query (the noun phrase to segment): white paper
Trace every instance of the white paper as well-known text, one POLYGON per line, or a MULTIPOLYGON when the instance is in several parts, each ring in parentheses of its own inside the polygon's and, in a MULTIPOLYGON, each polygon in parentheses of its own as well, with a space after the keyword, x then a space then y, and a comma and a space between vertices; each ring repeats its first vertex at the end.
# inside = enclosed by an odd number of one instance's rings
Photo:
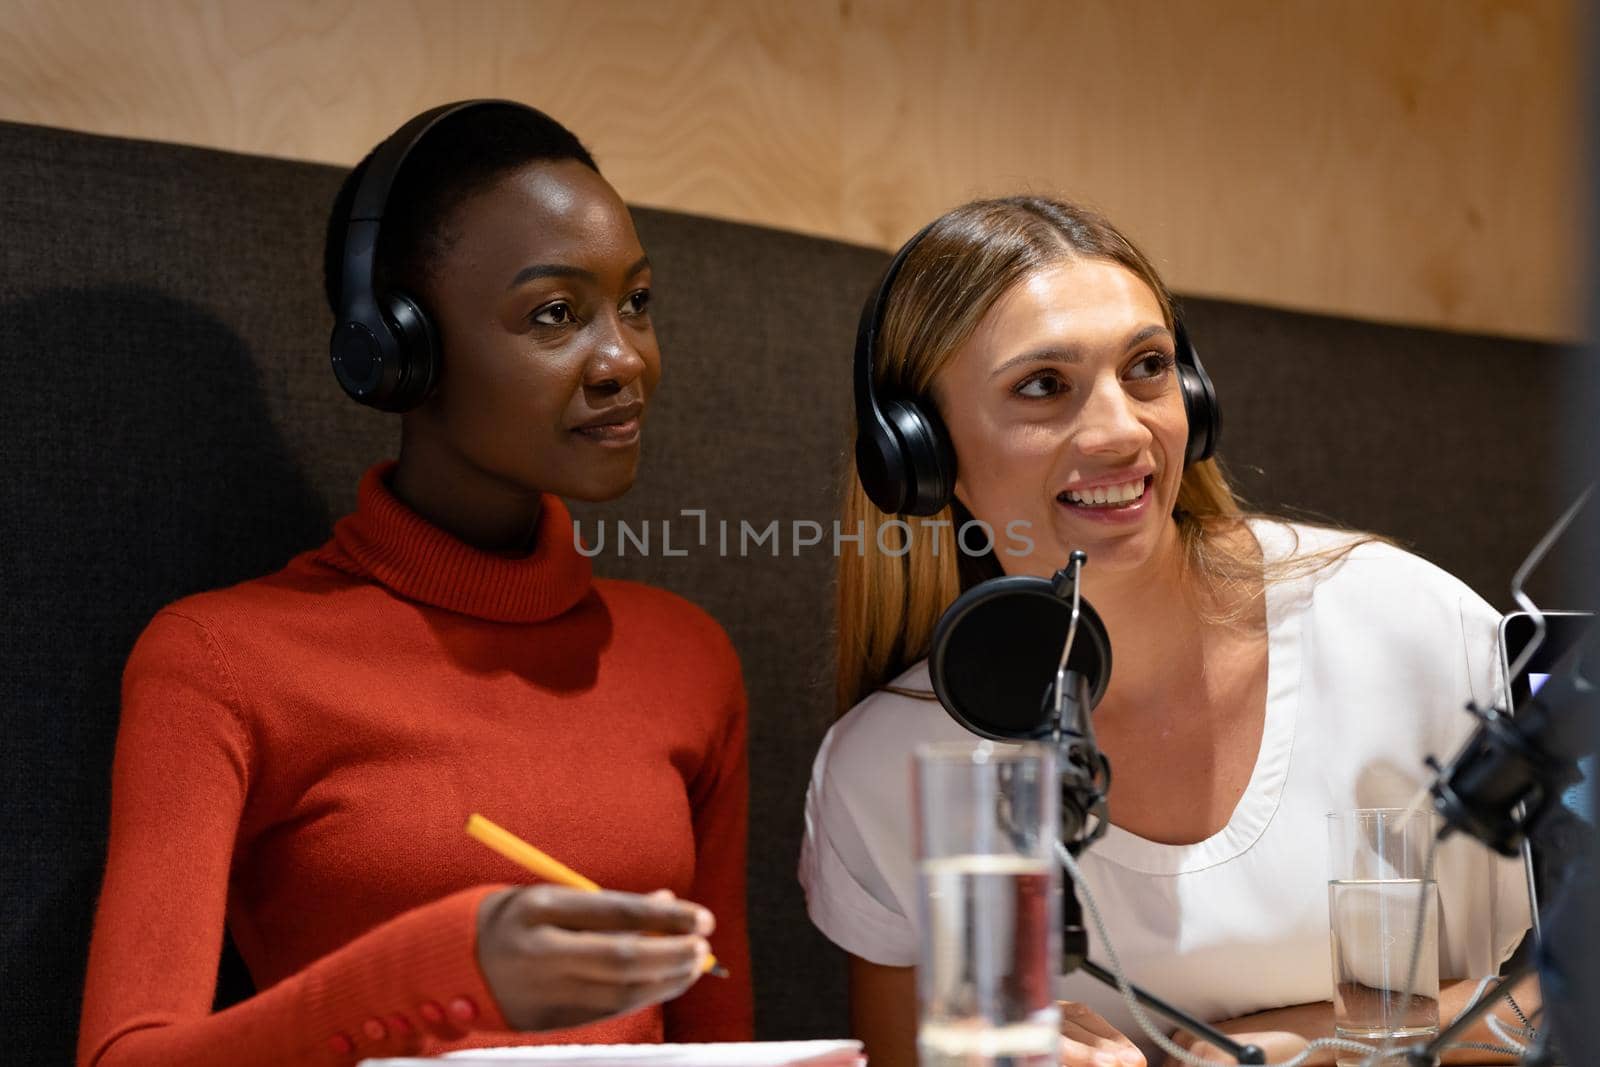
POLYGON ((557 1045, 463 1050, 438 1058, 401 1058, 362 1060, 360 1067, 468 1067, 479 1063, 496 1067, 558 1067, 577 1064, 586 1067, 784 1067, 803 1064, 818 1067, 861 1067, 865 1062, 860 1041, 851 1040, 818 1040, 810 1041, 684 1044, 587 1045, 557 1045))

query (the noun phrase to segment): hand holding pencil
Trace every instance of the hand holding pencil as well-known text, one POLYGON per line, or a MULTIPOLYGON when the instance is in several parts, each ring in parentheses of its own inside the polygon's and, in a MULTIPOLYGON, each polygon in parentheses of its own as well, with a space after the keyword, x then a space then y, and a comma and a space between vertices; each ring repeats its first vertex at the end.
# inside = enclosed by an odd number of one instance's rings
MULTIPOLYGON (((468 834, 489 848, 549 882, 588 892, 600 892, 601 886, 479 814, 473 813, 469 817, 466 829, 468 834)), ((703 971, 718 977, 729 977, 728 972, 717 963, 714 956, 708 956, 703 971)))
POLYGON ((485 899, 478 913, 478 959, 482 970, 509 1024, 518 1029, 532 1030, 571 1026, 631 1011, 678 996, 714 965, 706 938, 715 923, 706 909, 663 893, 644 895, 604 890, 476 814, 467 827, 472 836, 555 885, 542 884, 501 891, 485 899))

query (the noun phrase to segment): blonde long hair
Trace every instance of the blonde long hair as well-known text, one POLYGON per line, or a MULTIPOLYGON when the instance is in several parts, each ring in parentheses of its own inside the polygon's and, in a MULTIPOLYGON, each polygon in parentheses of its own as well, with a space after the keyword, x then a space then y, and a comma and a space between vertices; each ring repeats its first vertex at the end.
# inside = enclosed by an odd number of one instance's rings
MULTIPOLYGON (((1145 282, 1158 299, 1167 328, 1174 328, 1173 299, 1147 258, 1104 217, 1072 204, 1031 195, 970 202, 937 219, 910 251, 894 283, 875 354, 874 383, 881 393, 930 399, 933 380, 970 337, 996 300, 1029 274, 1069 259, 1092 258, 1120 264, 1145 282)), ((966 588, 990 574, 957 544, 957 532, 970 516, 954 501, 912 536, 877 552, 869 535, 864 552, 839 554, 836 703, 841 714, 927 655, 940 613, 966 588)), ((1215 459, 1190 465, 1181 478, 1176 515, 1187 568, 1211 590, 1259 590, 1263 574, 1261 559, 1228 534, 1246 516, 1215 459)), ((850 463, 844 489, 843 528, 872 530, 880 517, 850 463)), ((1226 617, 1243 618, 1250 598, 1224 595, 1214 600, 1235 605, 1226 617)), ((1312 559, 1314 567, 1346 553, 1351 544, 1312 559)), ((1282 567, 1267 580, 1288 576, 1282 567)))

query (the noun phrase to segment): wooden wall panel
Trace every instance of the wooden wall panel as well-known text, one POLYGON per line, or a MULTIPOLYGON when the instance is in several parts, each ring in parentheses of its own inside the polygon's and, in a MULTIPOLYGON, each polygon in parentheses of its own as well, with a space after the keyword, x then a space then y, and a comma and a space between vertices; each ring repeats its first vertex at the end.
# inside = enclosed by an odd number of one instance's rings
POLYGON ((0 118, 349 164, 409 114, 444 99, 499 94, 533 102, 576 128, 629 200, 890 246, 960 198, 1025 189, 1067 195, 1099 206, 1146 246, 1178 290, 1383 320, 1537 337, 1570 338, 1582 332, 1583 200, 1578 14, 1572 0, 858 0, 591 2, 552 0, 289 0, 272 4, 235 0, 0 0, 0 118))

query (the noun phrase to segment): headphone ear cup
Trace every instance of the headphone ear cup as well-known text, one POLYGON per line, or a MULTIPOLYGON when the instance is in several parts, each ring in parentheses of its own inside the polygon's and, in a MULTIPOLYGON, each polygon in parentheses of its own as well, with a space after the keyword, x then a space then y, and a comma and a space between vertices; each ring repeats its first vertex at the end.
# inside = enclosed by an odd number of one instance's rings
POLYGON ((875 421, 858 428, 855 450, 856 469, 864 491, 875 506, 885 514, 897 514, 903 512, 910 487, 904 452, 892 431, 875 421))
POLYGON ((1201 362, 1181 318, 1174 318, 1178 378, 1188 424, 1188 434, 1185 452, 1185 467, 1211 458, 1216 452, 1222 429, 1221 413, 1214 384, 1201 362))
POLYGON ((896 400, 885 405, 884 414, 898 436, 905 474, 899 513, 921 516, 934 515, 947 506, 953 496, 956 468, 954 452, 946 430, 937 414, 912 401, 896 400))
POLYGON ((436 383, 438 371, 438 348, 436 336, 430 321, 418 303, 405 293, 394 290, 382 297, 383 311, 396 339, 399 358, 393 389, 378 405, 389 411, 404 412, 417 407, 432 390, 436 383))
POLYGON ((363 404, 377 406, 380 398, 388 393, 399 358, 394 336, 386 323, 348 317, 336 323, 330 339, 331 365, 341 386, 348 396, 363 404))
POLYGON ((1178 368, 1179 379, 1188 425, 1188 437, 1186 446, 1185 467, 1211 458, 1215 453, 1221 427, 1220 410, 1217 403, 1214 385, 1196 358, 1193 366, 1181 363, 1178 368))

